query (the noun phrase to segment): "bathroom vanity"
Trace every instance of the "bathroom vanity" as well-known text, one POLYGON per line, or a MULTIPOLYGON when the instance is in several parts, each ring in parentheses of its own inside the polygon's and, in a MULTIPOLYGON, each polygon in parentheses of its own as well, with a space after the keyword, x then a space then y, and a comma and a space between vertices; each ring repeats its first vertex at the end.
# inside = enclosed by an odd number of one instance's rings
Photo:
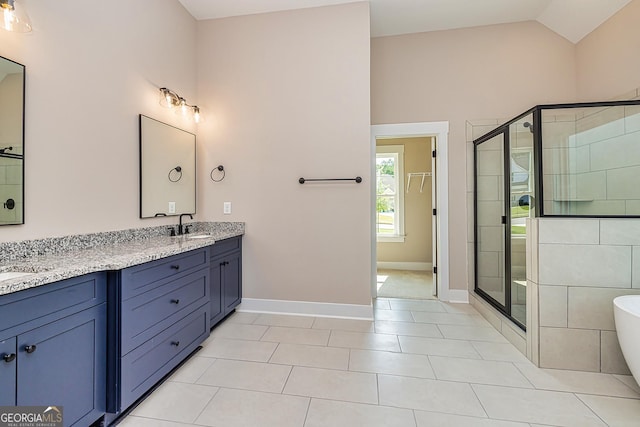
MULTIPOLYGON (((241 301, 241 242, 244 226, 217 228, 212 224, 194 236, 129 238, 123 243, 117 235, 114 242, 42 256, 18 257, 13 261, 2 260, 0 272, 28 270, 19 276, 0 281, 0 402, 1 406, 30 405, 63 407, 64 426, 88 426, 102 419, 108 425, 133 405, 197 349, 208 336, 211 328, 233 310, 241 301), (219 307, 214 316, 212 306, 219 307)), ((112 239, 101 234, 96 239, 112 239)), ((161 226, 155 233, 166 232, 161 226)))

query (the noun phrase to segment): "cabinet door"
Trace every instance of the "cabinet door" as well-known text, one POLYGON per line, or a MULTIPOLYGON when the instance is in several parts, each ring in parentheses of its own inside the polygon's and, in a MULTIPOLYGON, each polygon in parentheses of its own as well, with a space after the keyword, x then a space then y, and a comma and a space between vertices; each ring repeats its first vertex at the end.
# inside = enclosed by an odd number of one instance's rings
POLYGON ((210 326, 212 327, 224 317, 224 313, 222 289, 222 285, 224 266, 223 268, 224 258, 215 258, 211 260, 210 273, 210 326))
POLYGON ((104 412, 106 404, 106 304, 99 305, 38 328, 18 336, 17 403, 19 405, 63 406, 64 426, 79 425, 89 425, 100 417, 104 412))
POLYGON ((241 252, 240 251, 230 254, 225 257, 225 265, 223 266, 224 306, 225 315, 232 311, 240 302, 242 293, 241 282, 241 252))
POLYGON ((0 406, 14 406, 16 403, 16 368, 17 364, 16 357, 16 338, 14 337, 0 342, 0 406))

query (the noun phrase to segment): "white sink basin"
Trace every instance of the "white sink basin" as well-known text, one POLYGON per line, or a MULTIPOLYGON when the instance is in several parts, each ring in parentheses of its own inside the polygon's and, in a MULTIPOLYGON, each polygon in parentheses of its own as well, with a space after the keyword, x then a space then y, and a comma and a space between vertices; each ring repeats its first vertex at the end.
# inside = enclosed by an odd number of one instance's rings
POLYGON ((213 237, 209 234, 197 234, 193 235, 189 235, 185 237, 188 239, 200 239, 209 238, 213 237))
POLYGON ((16 278, 29 275, 34 273, 24 272, 0 272, 0 281, 16 278))

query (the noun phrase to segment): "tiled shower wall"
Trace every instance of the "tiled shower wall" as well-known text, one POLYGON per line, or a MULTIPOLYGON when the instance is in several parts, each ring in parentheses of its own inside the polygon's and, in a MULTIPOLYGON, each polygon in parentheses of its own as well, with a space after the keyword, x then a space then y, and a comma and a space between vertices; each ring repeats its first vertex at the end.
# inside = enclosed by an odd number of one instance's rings
POLYGON ((531 266, 528 282, 532 296, 529 307, 535 318, 530 326, 530 331, 539 342, 539 367, 625 374, 629 373, 618 343, 613 316, 613 300, 617 295, 640 294, 640 219, 563 219, 540 218, 530 220, 531 246, 531 266))

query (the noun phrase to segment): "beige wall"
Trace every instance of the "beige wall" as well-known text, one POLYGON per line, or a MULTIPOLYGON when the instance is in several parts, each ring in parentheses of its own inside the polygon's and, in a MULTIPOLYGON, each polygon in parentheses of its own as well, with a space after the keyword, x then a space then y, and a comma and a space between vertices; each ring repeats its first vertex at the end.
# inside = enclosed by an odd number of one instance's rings
POLYGON ((176 218, 138 220, 138 113, 144 114, 194 133, 197 127, 158 105, 158 88, 165 85, 201 107, 206 122, 198 129, 198 219, 247 221, 245 272, 246 297, 370 304, 370 149, 369 16, 367 3, 253 16, 202 23, 199 36, 196 22, 176 0, 140 0, 127 5, 126 14, 110 5, 72 0, 55 2, 32 2, 28 5, 35 32, 25 35, 0 31, 0 54, 26 65, 27 81, 26 122, 26 225, 3 227, 0 240, 7 241, 176 223, 176 218), (299 185, 296 180, 301 176, 314 177, 363 176, 363 185, 299 185), (222 184, 210 182, 208 171, 222 162, 228 174, 222 184), (233 215, 222 216, 222 201, 233 201, 233 215))
POLYGON ((198 23, 198 91, 206 120, 198 129, 202 144, 198 153, 200 170, 207 172, 219 164, 225 165, 226 179, 218 184, 210 181, 207 173, 202 173, 198 193, 201 211, 208 219, 246 221, 247 226, 243 249, 243 297, 250 298, 359 304, 370 304, 371 265, 370 182, 370 55, 369 12, 367 2, 345 5, 204 21, 198 23), (353 177, 357 175, 364 177, 364 183, 298 184, 298 177, 315 178, 353 177), (232 215, 222 215, 223 201, 232 201, 232 215))
POLYGON ((377 242, 377 262, 399 262, 432 263, 432 178, 425 178, 423 192, 420 192, 421 178, 412 178, 409 190, 406 191, 408 181, 407 174, 413 172, 431 172, 431 137, 421 137, 417 138, 399 138, 378 140, 376 145, 404 145, 404 183, 405 191, 404 198, 405 216, 404 220, 405 236, 405 242, 377 242))
POLYGON ((471 119, 512 117, 537 104, 570 101, 576 98, 575 79, 575 46, 537 22, 520 23, 389 37, 373 38, 371 44, 372 124, 439 121, 444 120, 450 121, 449 148, 449 199, 450 289, 467 289, 467 273, 465 265, 467 245, 467 220, 465 191, 467 175, 465 136, 465 121, 471 119))
POLYGON ((158 87, 169 86, 192 102, 196 102, 196 22, 176 0, 139 0, 127 3, 125 10, 107 2, 89 2, 81 0, 60 0, 55 2, 31 1, 27 5, 34 27, 33 33, 23 34, 0 31, 0 55, 26 65, 26 121, 25 144, 26 186, 25 225, 1 227, 0 241, 8 241, 174 223, 175 218, 144 220, 138 219, 139 204, 138 159, 138 114, 142 113, 193 132, 196 127, 158 105, 158 87))
POLYGON ((640 0, 634 0, 579 42, 576 46, 577 87, 579 100, 584 101, 598 101, 617 97, 640 86, 640 55, 638 55, 640 35, 640 0))

